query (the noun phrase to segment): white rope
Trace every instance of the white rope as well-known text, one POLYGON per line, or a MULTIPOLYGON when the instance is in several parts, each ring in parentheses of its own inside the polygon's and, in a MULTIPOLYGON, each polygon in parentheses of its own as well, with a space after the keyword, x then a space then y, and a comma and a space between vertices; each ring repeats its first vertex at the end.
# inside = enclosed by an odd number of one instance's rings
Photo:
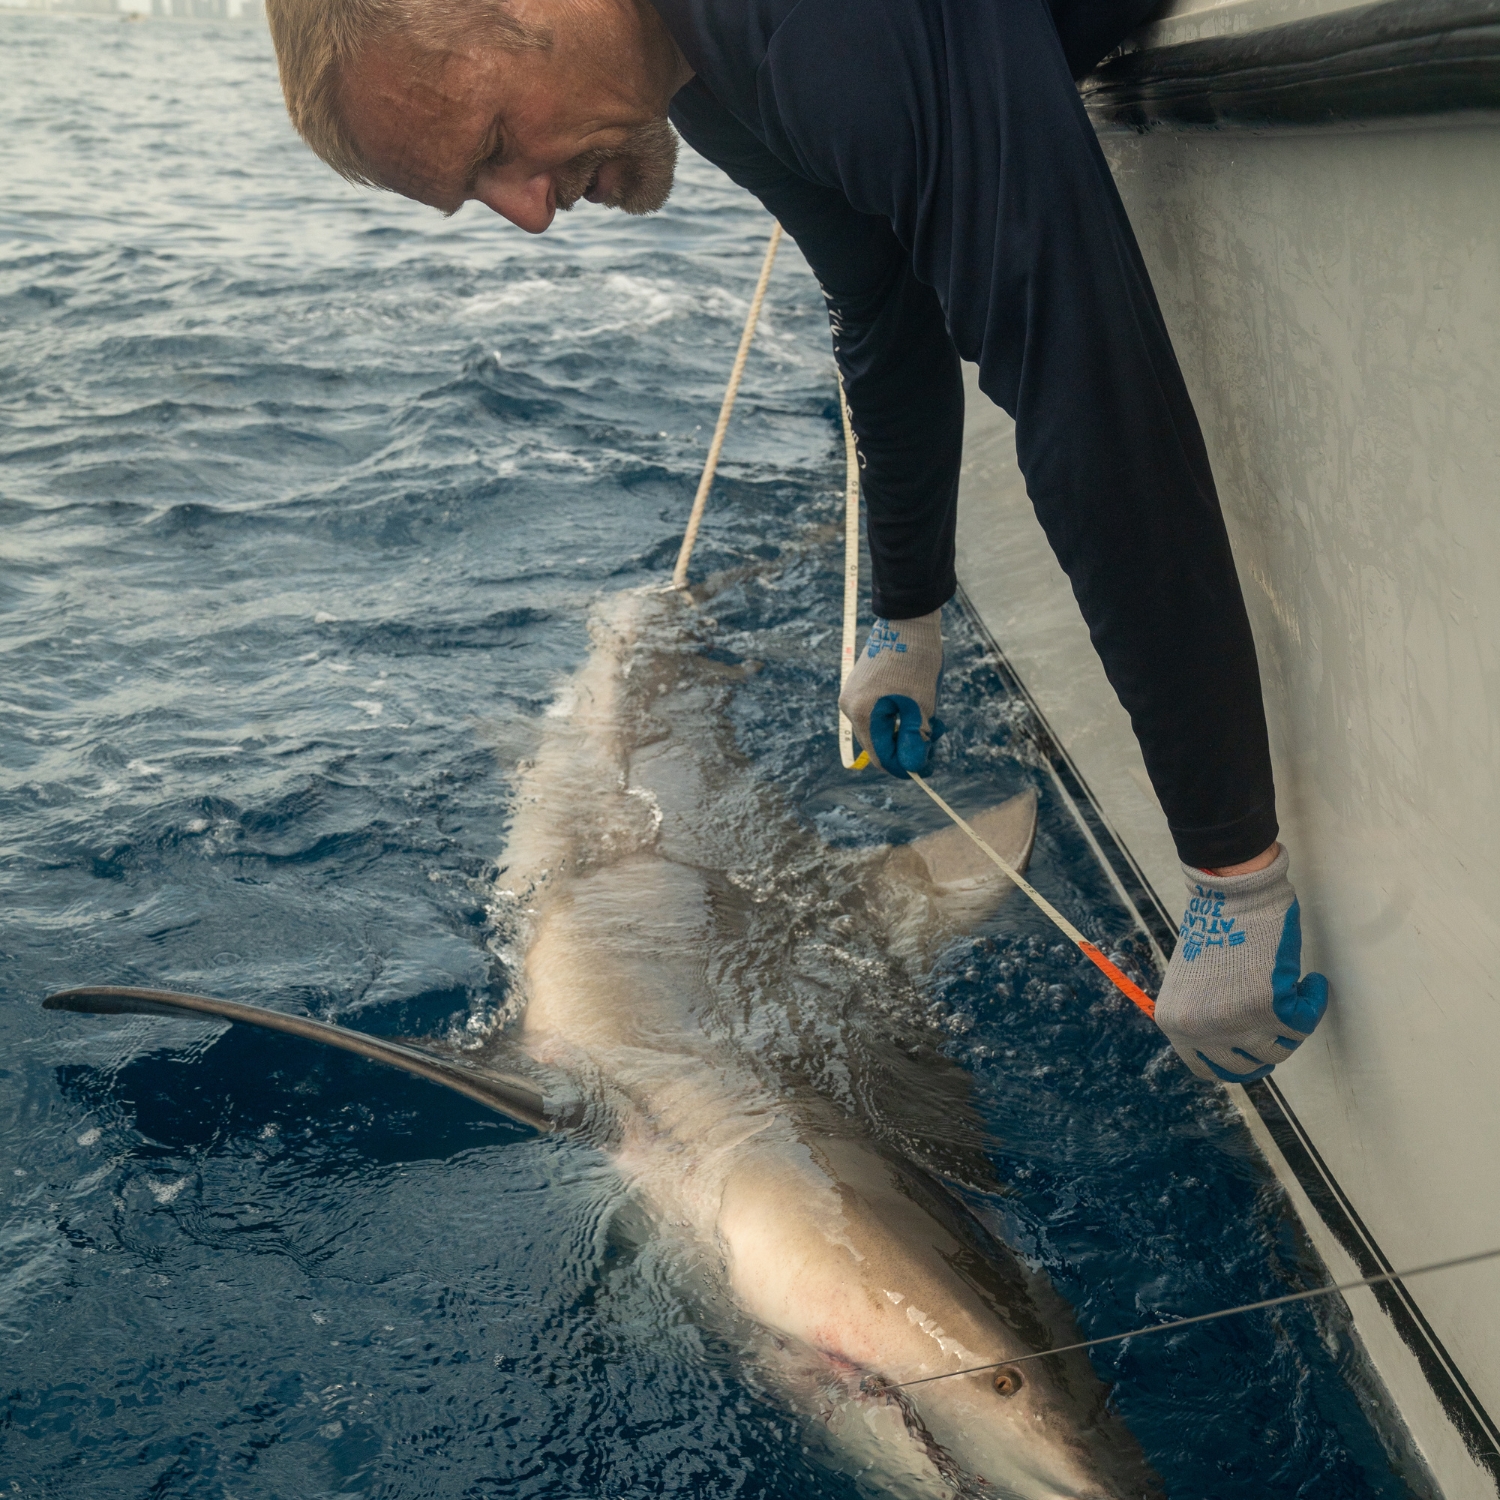
POLYGON ((909 776, 1009 879, 1041 909, 1058 928, 1076 944, 1085 944, 1089 940, 1016 870, 1007 862, 916 772, 908 772, 909 776))
POLYGON ((1325 1286, 1136 1329, 1129 1332, 1104 1336, 1052 1349, 1033 1352, 986 1364, 900 1382, 874 1384, 873 1388, 879 1390, 899 1389, 1012 1365, 1148 1335, 1172 1331, 1188 1326, 1231 1316, 1406 1279, 1500 1257, 1500 1246, 1489 1250, 1400 1271, 1393 1271, 1349 1282, 1325 1286))
MULTIPOLYGON (((844 589, 840 686, 841 692, 855 663, 859 572, 859 469, 857 449, 843 383, 839 376, 838 387, 846 458, 844 589)), ((856 756, 852 722, 840 711, 838 716, 840 757, 845 770, 856 768, 856 756)), ((861 752, 859 759, 863 764, 868 762, 861 752)))
MULTIPOLYGON (((686 588, 687 572, 782 234, 779 221, 773 227, 673 575, 672 587, 686 588)), ((910 776, 935 803, 1028 898, 1127 996, 1148 1015, 1154 1016, 1155 1002, 994 850, 919 774, 910 776)), ((838 387, 846 459, 844 589, 840 683, 842 689, 855 663, 859 574, 859 468, 857 446, 841 377, 838 387)), ((838 717, 840 758, 845 769, 861 769, 870 762, 867 752, 856 753, 852 724, 840 710, 838 717)))
POLYGON ((686 588, 688 567, 720 455, 782 235, 782 226, 776 221, 771 232, 759 278, 744 328, 673 574, 672 587, 679 589, 686 588))

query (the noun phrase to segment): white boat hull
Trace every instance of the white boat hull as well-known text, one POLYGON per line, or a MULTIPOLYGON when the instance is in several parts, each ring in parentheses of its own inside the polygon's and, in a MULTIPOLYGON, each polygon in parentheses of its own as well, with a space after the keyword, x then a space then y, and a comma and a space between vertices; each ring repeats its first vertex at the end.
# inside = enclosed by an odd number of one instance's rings
MULTIPOLYGON (((1473 119, 1321 129, 1126 132, 1103 136, 1205 429, 1261 657, 1282 823, 1304 912, 1307 963, 1329 975, 1335 1001, 1322 1028, 1275 1080, 1289 1109, 1275 1140, 1243 1089, 1234 1092, 1332 1273, 1341 1279, 1500 1246, 1500 481, 1500 126, 1473 119), (1300 1121, 1312 1154, 1282 1148, 1300 1121)), ((962 587, 1138 873, 1175 924, 1185 898, 1176 859, 1126 718, 1108 687, 1066 582, 1037 526, 1015 465, 1009 420, 971 387, 958 543, 962 587)), ((1482 1451, 1500 1408, 1500 1275, 1491 1262, 1416 1281, 1396 1299, 1354 1293, 1350 1310, 1393 1402, 1450 1500, 1493 1500, 1500 1463, 1482 1451)), ((1191 692, 1193 642, 1183 641, 1183 687, 1191 692)))

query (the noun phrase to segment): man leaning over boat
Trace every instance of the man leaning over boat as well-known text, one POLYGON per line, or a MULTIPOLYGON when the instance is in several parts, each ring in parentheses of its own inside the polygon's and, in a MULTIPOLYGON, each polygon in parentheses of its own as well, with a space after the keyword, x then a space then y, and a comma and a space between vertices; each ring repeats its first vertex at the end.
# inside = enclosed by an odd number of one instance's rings
POLYGON ((452 212, 473 199, 533 234, 582 199, 640 214, 661 208, 672 188, 676 132, 763 203, 793 237, 821 283, 861 455, 877 621, 840 700, 866 750, 893 776, 927 769, 943 658, 939 611, 955 592, 954 545, 963 419, 962 358, 978 364, 980 388, 1015 419, 1018 460, 1039 519, 1072 586, 1109 680, 1128 712, 1182 862, 1189 902, 1156 1009, 1159 1024, 1193 1073, 1241 1083, 1262 1077, 1306 1040, 1327 1007, 1327 981, 1301 971, 1300 915, 1279 830, 1255 649, 1201 433, 1128 219, 1074 84, 1134 28, 1156 0, 551 0, 266 0, 290 116, 308 144, 341 175, 452 212))

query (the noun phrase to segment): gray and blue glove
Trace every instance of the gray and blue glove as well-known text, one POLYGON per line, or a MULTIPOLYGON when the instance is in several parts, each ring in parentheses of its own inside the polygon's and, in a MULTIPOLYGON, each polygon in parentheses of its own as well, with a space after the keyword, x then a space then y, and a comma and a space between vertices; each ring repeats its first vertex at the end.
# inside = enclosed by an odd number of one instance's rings
POLYGON ((1183 865, 1190 899, 1157 1002, 1156 1021, 1191 1071, 1201 1078, 1246 1083, 1261 1079, 1305 1041, 1322 1018, 1328 1003, 1328 982, 1320 973, 1301 974, 1300 907, 1288 877, 1289 859, 1284 847, 1266 869, 1235 876, 1217 876, 1183 865))
POLYGON ((933 716, 943 661, 940 610, 914 619, 891 621, 877 618, 841 693, 838 706, 851 723, 860 745, 890 774, 904 778, 911 772, 927 773, 932 745, 945 729, 933 716))

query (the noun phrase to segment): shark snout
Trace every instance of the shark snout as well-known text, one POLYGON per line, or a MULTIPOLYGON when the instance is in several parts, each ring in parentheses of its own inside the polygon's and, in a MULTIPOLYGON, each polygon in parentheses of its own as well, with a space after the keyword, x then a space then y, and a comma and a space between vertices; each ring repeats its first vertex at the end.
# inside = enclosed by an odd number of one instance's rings
POLYGON ((1162 1492, 1136 1444, 1123 1425, 1090 1408, 1093 1404, 1034 1366, 1001 1365, 980 1380, 940 1382, 911 1391, 909 1424, 928 1444, 927 1452, 960 1494, 988 1500, 1163 1500, 1162 1492))

